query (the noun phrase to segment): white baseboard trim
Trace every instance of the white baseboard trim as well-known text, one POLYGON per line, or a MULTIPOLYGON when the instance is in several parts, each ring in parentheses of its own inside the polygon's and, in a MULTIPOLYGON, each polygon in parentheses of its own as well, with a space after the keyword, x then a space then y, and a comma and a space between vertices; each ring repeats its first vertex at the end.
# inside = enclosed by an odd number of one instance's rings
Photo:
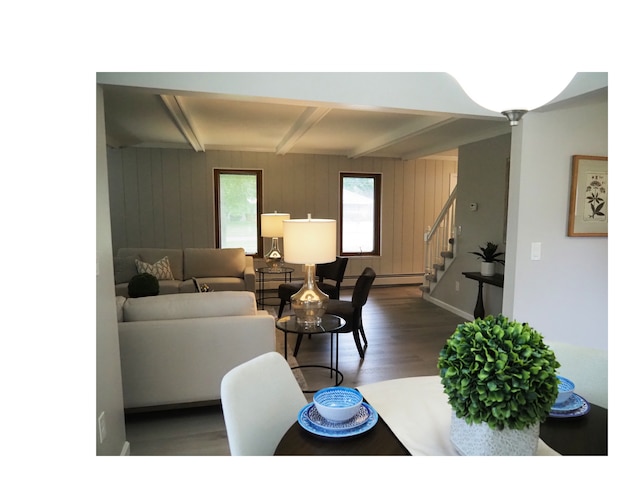
POLYGON ((130 456, 130 443, 127 441, 125 441, 123 445, 123 447, 120 456, 130 456))
POLYGON ((424 295, 423 298, 428 301, 434 304, 459 316, 468 321, 473 321, 474 319, 473 315, 463 311, 446 303, 432 297, 428 295, 424 295))

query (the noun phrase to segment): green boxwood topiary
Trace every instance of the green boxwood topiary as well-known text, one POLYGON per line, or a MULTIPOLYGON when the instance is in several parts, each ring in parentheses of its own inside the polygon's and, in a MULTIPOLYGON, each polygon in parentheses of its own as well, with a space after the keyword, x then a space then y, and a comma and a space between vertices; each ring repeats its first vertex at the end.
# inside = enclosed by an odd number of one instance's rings
POLYGON ((146 273, 136 275, 131 278, 128 284, 128 294, 130 298, 135 298, 149 296, 154 296, 159 294, 159 283, 157 278, 151 274, 146 273))
POLYGON ((543 343, 543 337, 526 323, 518 323, 500 315, 496 318, 489 316, 459 325, 440 352, 437 366, 440 370, 441 382, 457 417, 464 418, 468 425, 485 422, 493 429, 511 428, 521 430, 546 419, 557 397, 558 385, 556 370, 560 365, 556 360, 554 352, 543 343))

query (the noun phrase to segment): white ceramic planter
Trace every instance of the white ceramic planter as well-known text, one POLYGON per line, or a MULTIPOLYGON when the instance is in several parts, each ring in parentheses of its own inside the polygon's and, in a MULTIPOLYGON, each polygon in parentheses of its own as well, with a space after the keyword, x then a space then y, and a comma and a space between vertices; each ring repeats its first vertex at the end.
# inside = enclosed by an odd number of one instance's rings
POLYGON ((495 273, 495 263, 493 262, 481 262, 481 272, 480 270, 481 275, 486 276, 493 276, 495 273))
POLYGON ((450 438, 456 450, 460 455, 471 456, 529 456, 534 455, 537 449, 539 436, 539 423, 523 430, 514 430, 510 429, 496 430, 491 429, 487 423, 468 425, 463 418, 457 418, 455 412, 452 411, 450 438))

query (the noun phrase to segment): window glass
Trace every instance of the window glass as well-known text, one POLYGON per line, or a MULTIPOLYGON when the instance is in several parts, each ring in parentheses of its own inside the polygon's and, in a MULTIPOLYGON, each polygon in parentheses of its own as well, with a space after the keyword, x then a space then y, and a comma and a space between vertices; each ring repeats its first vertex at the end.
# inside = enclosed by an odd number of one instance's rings
POLYGON ((216 205, 216 230, 217 244, 219 248, 232 248, 243 247, 247 255, 261 255, 262 247, 259 237, 258 221, 261 211, 261 172, 252 170, 221 170, 215 169, 214 173, 216 205))
POLYGON ((361 174, 341 173, 341 213, 340 217, 341 223, 341 255, 379 255, 380 235, 379 231, 380 219, 380 192, 381 174, 361 174))

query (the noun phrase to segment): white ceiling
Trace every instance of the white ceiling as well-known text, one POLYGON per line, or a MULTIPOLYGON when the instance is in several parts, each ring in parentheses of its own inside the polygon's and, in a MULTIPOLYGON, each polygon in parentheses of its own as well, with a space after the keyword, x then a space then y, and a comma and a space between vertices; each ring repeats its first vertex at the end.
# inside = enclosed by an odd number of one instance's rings
POLYGON ((472 115, 423 111, 408 109, 375 108, 313 101, 280 99, 266 97, 186 92, 155 88, 145 88, 104 83, 105 122, 108 145, 113 148, 132 147, 187 148, 197 151, 220 150, 237 150, 275 153, 281 155, 293 153, 339 155, 353 158, 368 156, 404 159, 412 159, 436 154, 444 158, 457 158, 457 146, 507 133, 511 127, 504 117, 472 115))

